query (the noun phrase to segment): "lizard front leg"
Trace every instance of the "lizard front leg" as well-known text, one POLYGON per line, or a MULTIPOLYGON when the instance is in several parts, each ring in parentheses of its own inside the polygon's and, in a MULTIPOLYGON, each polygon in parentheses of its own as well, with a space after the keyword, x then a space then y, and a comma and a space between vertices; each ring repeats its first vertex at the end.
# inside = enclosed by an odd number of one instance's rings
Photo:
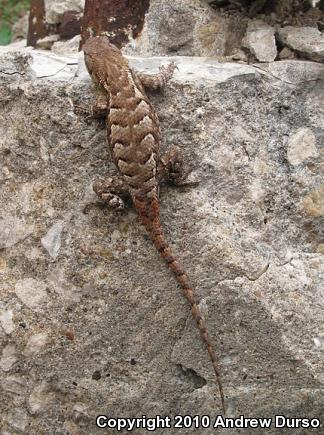
POLYGON ((125 208, 125 202, 128 196, 129 196, 126 184, 121 176, 116 175, 116 176, 103 179, 96 180, 93 184, 93 189, 100 199, 111 208, 113 208, 117 210, 121 210, 125 208))
POLYGON ((88 118, 101 118, 106 117, 109 104, 108 97, 106 94, 100 92, 100 93, 97 94, 95 102, 91 105, 85 106, 87 105, 79 105, 73 104, 74 108, 74 112, 78 114, 86 114, 88 118))

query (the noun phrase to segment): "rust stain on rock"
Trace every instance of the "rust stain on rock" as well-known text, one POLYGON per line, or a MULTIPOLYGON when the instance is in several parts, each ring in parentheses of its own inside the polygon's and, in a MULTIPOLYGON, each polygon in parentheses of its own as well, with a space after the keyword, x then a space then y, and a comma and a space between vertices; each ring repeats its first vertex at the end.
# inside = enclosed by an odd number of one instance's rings
POLYGON ((139 35, 143 28, 146 13, 149 7, 149 0, 86 0, 83 20, 81 34, 81 46, 91 36, 95 36, 104 34, 108 36, 111 42, 120 48, 128 42, 130 37, 135 39, 139 35))
POLYGON ((31 46, 35 47, 38 40, 43 38, 49 35, 48 29, 45 20, 45 7, 44 0, 32 0, 30 9, 28 29, 27 40, 27 46, 31 46))

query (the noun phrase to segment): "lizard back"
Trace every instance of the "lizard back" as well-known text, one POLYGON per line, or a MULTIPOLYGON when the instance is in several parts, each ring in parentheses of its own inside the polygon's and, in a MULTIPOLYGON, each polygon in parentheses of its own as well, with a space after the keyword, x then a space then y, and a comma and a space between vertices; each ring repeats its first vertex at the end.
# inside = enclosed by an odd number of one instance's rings
POLYGON ((106 92, 108 97, 107 127, 107 136, 112 158, 122 175, 129 188, 130 193, 133 198, 141 198, 152 197, 156 194, 158 189, 156 177, 156 171, 161 134, 158 118, 141 84, 129 68, 128 63, 119 50, 104 37, 89 38, 83 48, 85 55, 85 60, 88 70, 96 84, 106 92))

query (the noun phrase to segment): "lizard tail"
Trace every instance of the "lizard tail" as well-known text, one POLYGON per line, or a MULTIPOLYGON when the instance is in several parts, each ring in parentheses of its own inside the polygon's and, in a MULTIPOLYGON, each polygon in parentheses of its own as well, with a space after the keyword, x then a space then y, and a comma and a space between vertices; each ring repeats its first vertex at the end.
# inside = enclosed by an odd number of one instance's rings
POLYGON ((139 216, 156 248, 169 267, 173 272, 180 286, 185 297, 188 301, 191 307, 191 311, 196 323, 202 339, 205 344, 214 369, 221 399, 222 408, 225 416, 225 402, 222 384, 220 378, 220 373, 215 353, 212 347, 206 325, 196 301, 195 295, 186 273, 174 256, 167 242, 166 242, 160 221, 159 202, 158 197, 154 197, 149 202, 134 198, 134 204, 139 216))

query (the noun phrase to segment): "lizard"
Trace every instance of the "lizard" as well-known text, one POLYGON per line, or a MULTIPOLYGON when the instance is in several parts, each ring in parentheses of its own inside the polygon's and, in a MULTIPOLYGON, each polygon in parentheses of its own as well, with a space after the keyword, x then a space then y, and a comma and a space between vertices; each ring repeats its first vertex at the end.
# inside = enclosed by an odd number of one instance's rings
POLYGON ((162 66, 157 74, 139 73, 129 67, 128 61, 121 52, 106 36, 89 37, 83 46, 85 62, 88 71, 99 92, 96 103, 92 107, 92 114, 96 116, 106 115, 107 137, 112 160, 119 170, 119 177, 95 181, 93 187, 99 198, 112 208, 119 209, 124 208, 123 196, 126 192, 131 198, 139 217, 154 245, 173 273, 191 307, 191 311, 212 363, 220 395, 222 408, 225 415, 225 402, 218 364, 202 314, 197 302, 194 290, 189 281, 187 274, 173 254, 165 238, 160 221, 160 213, 159 188, 161 173, 167 173, 174 184, 180 184, 183 177, 183 164, 178 147, 171 148, 164 157, 160 157, 159 150, 161 142, 161 134, 158 117, 144 90, 163 88, 172 76, 176 65, 172 62, 166 66, 162 66))

